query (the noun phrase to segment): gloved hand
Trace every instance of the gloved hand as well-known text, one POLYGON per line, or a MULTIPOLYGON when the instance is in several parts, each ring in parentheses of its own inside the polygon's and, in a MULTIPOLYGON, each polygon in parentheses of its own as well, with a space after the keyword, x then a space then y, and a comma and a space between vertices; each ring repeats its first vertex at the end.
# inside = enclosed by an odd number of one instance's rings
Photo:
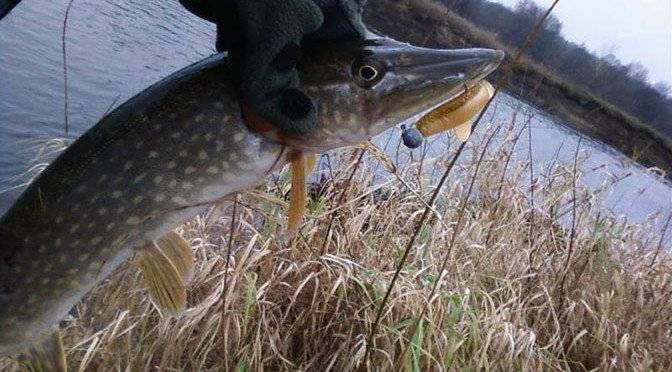
POLYGON ((0 0, 0 20, 14 8, 21 0, 0 0))
POLYGON ((308 96, 299 89, 299 77, 296 65, 301 56, 301 44, 304 38, 312 42, 365 37, 366 30, 361 18, 362 8, 366 0, 179 0, 183 5, 194 14, 217 24, 217 51, 228 51, 239 66, 242 78, 240 85, 244 102, 249 105, 255 114, 275 125, 283 132, 289 134, 301 134, 309 132, 315 125, 316 109, 308 96))

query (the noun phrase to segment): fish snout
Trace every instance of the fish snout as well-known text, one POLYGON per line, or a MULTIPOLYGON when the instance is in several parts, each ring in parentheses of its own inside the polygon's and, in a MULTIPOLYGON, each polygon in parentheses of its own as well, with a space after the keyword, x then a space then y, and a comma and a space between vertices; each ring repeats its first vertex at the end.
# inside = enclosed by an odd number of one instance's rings
POLYGON ((408 45, 397 53, 396 57, 387 61, 389 71, 398 78, 391 82, 397 86, 393 89, 418 90, 437 85, 441 85, 450 88, 463 85, 467 88, 471 88, 495 70, 501 64, 506 54, 500 50, 480 48, 458 49, 437 49, 421 48, 408 45))

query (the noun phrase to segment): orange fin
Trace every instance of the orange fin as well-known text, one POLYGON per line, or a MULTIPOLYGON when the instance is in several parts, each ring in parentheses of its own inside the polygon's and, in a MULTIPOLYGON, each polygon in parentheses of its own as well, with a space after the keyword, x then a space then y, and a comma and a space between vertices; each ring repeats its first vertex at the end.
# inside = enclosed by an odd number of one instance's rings
POLYGON ((303 154, 304 160, 304 168, 306 176, 313 172, 317 164, 317 154, 311 153, 305 153, 303 154))
POLYGON ((172 231, 165 236, 157 241, 157 245, 173 264, 178 271, 185 285, 189 283, 193 277, 194 265, 194 256, 191 247, 187 241, 174 231, 172 231))
POLYGON ((297 153, 292 157, 291 164, 291 186, 289 198, 288 224, 287 228, 290 233, 295 233, 298 229, 305 213, 307 197, 306 184, 307 175, 312 171, 316 163, 316 154, 297 153))
POLYGON ((169 315, 176 315, 183 311, 186 307, 186 288, 182 276, 177 268, 169 258, 157 245, 153 243, 138 251, 137 257, 137 261, 147 288, 152 303, 163 313, 169 315))

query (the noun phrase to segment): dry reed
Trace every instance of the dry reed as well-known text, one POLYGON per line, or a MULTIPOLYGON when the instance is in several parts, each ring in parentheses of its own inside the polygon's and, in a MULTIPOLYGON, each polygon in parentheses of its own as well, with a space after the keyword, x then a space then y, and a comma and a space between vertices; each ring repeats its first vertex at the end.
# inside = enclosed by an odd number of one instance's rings
POLYGON ((486 140, 468 146, 467 156, 436 203, 387 302, 369 354, 366 350, 367 337, 396 265, 432 190, 433 180, 418 176, 420 163, 425 175, 441 173, 452 153, 395 166, 396 178, 374 181, 376 162, 385 156, 378 153, 359 162, 357 151, 330 155, 332 167, 313 188, 306 221, 295 238, 283 236, 284 210, 280 200, 288 194, 287 172, 239 198, 234 222, 230 208, 220 217, 204 214, 177 230, 191 242, 198 262, 189 290, 188 311, 176 318, 163 318, 146 297, 137 268, 127 264, 89 294, 62 324, 69 363, 73 370, 353 370, 359 368, 373 370, 667 370, 672 364, 670 325, 672 314, 670 270, 672 258, 661 246, 660 232, 644 224, 630 226, 599 214, 595 209, 601 193, 610 189, 592 190, 581 187, 574 163, 556 163, 536 179, 534 211, 529 202, 529 161, 509 156, 522 132, 512 127, 485 151, 477 172, 473 172, 486 140))

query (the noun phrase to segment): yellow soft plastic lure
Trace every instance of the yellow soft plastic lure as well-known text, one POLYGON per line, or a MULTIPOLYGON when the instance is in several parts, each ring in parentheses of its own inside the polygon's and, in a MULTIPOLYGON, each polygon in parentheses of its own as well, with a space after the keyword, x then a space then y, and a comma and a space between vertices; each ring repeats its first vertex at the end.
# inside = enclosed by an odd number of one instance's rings
POLYGON ((462 142, 466 141, 470 137, 472 124, 471 119, 479 113, 493 96, 495 90, 491 84, 484 80, 476 86, 466 91, 459 97, 444 104, 425 115, 417 122, 416 127, 424 137, 429 137, 447 130, 452 129, 453 134, 462 142))

